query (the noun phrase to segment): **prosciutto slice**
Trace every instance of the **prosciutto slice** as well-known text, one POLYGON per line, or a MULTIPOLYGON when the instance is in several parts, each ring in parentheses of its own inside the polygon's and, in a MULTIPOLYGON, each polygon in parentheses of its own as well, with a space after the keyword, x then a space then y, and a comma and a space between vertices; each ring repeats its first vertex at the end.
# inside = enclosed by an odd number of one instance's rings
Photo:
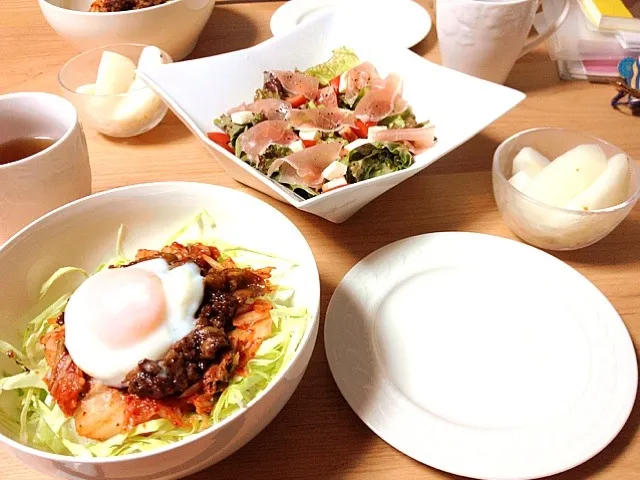
POLYGON ((322 171, 334 161, 338 159, 342 148, 342 144, 338 142, 327 143, 319 144, 292 154, 286 157, 274 161, 267 172, 270 177, 277 169, 280 175, 278 181, 284 183, 291 185, 302 185, 315 188, 319 187, 323 182, 322 171))
POLYGON ((243 103, 239 106, 228 111, 229 114, 241 111, 248 111, 254 113, 263 113, 268 120, 284 120, 291 109, 291 105, 287 102, 279 99, 271 98, 259 100, 252 103, 243 103))
POLYGON ((388 116, 401 112, 405 109, 407 104, 402 98, 402 80, 397 74, 391 74, 381 82, 379 87, 373 88, 367 93, 364 96, 357 105, 355 111, 357 118, 365 122, 377 122, 388 116))
POLYGON ((293 94, 300 94, 311 100, 317 98, 319 87, 319 80, 315 77, 303 74, 303 73, 288 71, 276 71, 273 72, 282 85, 284 89, 293 94))
POLYGON ((422 128, 396 129, 391 129, 374 132, 371 136, 371 141, 388 142, 408 142, 411 152, 418 154, 426 150, 435 144, 434 127, 424 127, 422 128))
POLYGON ((290 112, 289 120, 292 126, 297 129, 314 129, 328 132, 338 130, 345 126, 355 126, 356 117, 351 111, 334 107, 329 108, 307 109, 301 110, 295 109, 290 112))
POLYGON ((237 140, 240 144, 241 148, 245 152, 252 163, 257 164, 260 156, 271 144, 288 145, 299 139, 298 136, 291 129, 288 122, 283 120, 267 120, 256 125, 240 135, 237 140))
POLYGON ((327 107, 338 107, 338 100, 337 95, 335 90, 332 86, 328 86, 319 90, 318 96, 316 100, 317 104, 326 106, 327 107))
POLYGON ((349 104, 352 104, 358 96, 360 91, 367 86, 373 86, 380 81, 380 77, 375 67, 369 62, 365 62, 350 70, 346 74, 346 88, 344 93, 345 99, 349 104))

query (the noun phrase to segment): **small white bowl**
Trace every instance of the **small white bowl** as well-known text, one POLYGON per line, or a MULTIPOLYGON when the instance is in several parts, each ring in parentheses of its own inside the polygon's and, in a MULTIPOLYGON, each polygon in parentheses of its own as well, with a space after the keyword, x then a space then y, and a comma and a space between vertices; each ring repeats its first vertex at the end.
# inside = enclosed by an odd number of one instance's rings
POLYGON ((131 43, 154 45, 165 51, 176 61, 181 60, 192 52, 214 8, 215 0, 171 0, 164 4, 141 9, 119 12, 88 12, 93 0, 39 0, 39 5, 46 20, 54 30, 81 51, 83 51, 114 44, 131 43))
POLYGON ((549 127, 529 129, 514 135, 503 142, 497 149, 494 155, 492 171, 494 196, 499 210, 505 222, 516 235, 526 242, 537 247, 549 250, 573 250, 585 247, 595 243, 609 234, 625 219, 640 197, 640 170, 633 159, 628 155, 630 176, 628 196, 623 203, 604 209, 588 211, 572 210, 546 205, 522 193, 509 183, 514 158, 523 147, 532 147, 548 158, 553 159, 581 144, 592 144, 599 145, 608 158, 623 151, 617 147, 601 139, 585 133, 561 128, 549 127))
MULTIPOLYGON (((317 334, 320 291, 318 271, 312 252, 301 233, 284 215, 265 203, 244 193, 213 185, 183 182, 166 182, 130 186, 95 194, 52 211, 24 228, 0 247, 0 330, 3 340, 17 343, 30 317, 75 284, 70 284, 74 279, 64 279, 39 303, 39 290, 43 282, 59 267, 74 265, 89 270, 113 256, 117 231, 121 224, 125 225, 124 253, 128 256, 134 255, 137 248, 158 248, 187 221, 204 208, 210 212, 217 226, 225 232, 224 238, 236 244, 277 255, 297 262, 296 273, 286 281, 296 288, 293 305, 306 307, 310 315, 309 323, 294 358, 266 388, 246 407, 210 428, 167 447, 145 453, 105 458, 80 458, 46 453, 21 444, 8 438, 0 425, 0 444, 27 465, 48 475, 77 479, 141 480, 167 480, 186 476, 201 470, 225 458, 248 442, 271 422, 288 401, 302 378, 313 350, 317 334), (277 232, 271 235, 261 235, 260 232, 277 232)), ((14 371, 15 367, 6 356, 0 354, 0 371, 14 371)), ((12 395, 2 394, 0 404, 16 400, 12 395)))
POLYGON ((238 181, 302 210, 337 223, 343 222, 370 201, 419 172, 478 133, 525 98, 523 93, 442 67, 426 60, 407 49, 387 46, 377 35, 364 37, 352 28, 352 20, 335 13, 328 13, 294 28, 291 32, 248 49, 216 56, 144 69, 140 74, 165 100, 169 106, 204 144, 227 172, 238 181), (212 121, 229 109, 252 99, 256 89, 262 87, 264 70, 303 69, 327 60, 333 50, 342 46, 352 48, 363 61, 371 61, 383 75, 395 72, 402 77, 404 84, 404 97, 412 107, 419 121, 430 120, 435 126, 438 140, 434 147, 415 157, 415 163, 409 168, 344 187, 304 200, 239 159, 208 139, 206 133, 215 129, 212 121))

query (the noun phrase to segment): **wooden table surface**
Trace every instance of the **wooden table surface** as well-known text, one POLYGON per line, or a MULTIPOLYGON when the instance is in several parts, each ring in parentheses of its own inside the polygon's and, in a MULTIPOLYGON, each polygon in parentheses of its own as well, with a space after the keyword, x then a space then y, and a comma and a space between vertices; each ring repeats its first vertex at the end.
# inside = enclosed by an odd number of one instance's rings
MULTIPOLYGON (((528 94, 525 101, 474 138, 413 178, 375 200, 344 224, 335 225, 277 202, 230 179, 174 115, 170 114, 156 129, 135 139, 111 140, 87 129, 94 191, 143 182, 177 180, 207 182, 245 191, 273 205, 296 224, 309 241, 318 263, 322 289, 322 316, 336 286, 351 267, 369 253, 389 243, 412 235, 442 231, 472 231, 513 238, 497 211, 492 194, 490 168, 494 149, 507 137, 526 128, 544 126, 570 127, 598 134, 640 160, 640 120, 614 111, 607 105, 614 92, 609 86, 559 81, 555 67, 543 47, 519 60, 506 84, 528 94)), ((190 480, 253 478, 263 479, 385 479, 389 478, 442 479, 460 478, 433 470, 401 454, 373 434, 353 413, 336 388, 327 365, 321 330, 310 365, 296 393, 278 417, 251 443, 232 456, 208 470, 192 476, 190 480)), ((47 25, 34 0, 1 0, 0 5, 0 93, 19 91, 46 91, 59 93, 56 76, 63 63, 78 52, 47 25)), ((622 317, 636 343, 640 342, 640 210, 638 206, 616 231, 597 244, 580 251, 553 254, 581 272, 608 297, 622 317)), ((269 19, 281 2, 217 5, 192 57, 202 57, 248 47, 270 37, 269 19)), ((640 407, 637 402, 630 419, 620 435, 601 453, 583 465, 554 478, 566 480, 599 479, 630 480, 640 478, 640 407)), ((0 452, 0 479, 37 480, 47 478, 0 452)), ((413 50, 431 60, 439 61, 435 30, 413 50)), ((432 0, 421 0, 433 14, 432 0)))

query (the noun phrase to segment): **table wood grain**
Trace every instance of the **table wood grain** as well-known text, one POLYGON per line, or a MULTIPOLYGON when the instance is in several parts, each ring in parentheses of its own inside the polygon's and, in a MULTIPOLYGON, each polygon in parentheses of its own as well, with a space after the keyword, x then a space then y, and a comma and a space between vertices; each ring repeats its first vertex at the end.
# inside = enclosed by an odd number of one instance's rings
MULTIPOLYGON (((334 225, 248 189, 229 178, 176 117, 171 114, 154 130, 135 139, 112 140, 87 129, 94 191, 143 182, 170 180, 202 181, 245 191, 272 205, 292 220, 307 238, 318 262, 322 289, 322 316, 336 286, 349 269, 364 256, 391 242, 413 235, 442 231, 472 231, 514 238, 503 222, 493 200, 490 170, 493 152, 502 140, 523 129, 542 126, 570 127, 598 134, 640 160, 640 120, 615 112, 608 105, 613 92, 610 86, 558 81, 555 65, 542 47, 518 61, 506 84, 527 93, 527 100, 465 144, 430 167, 377 199, 342 225, 334 225)), ((432 469, 410 459, 386 444, 361 423, 339 394, 327 366, 321 329, 310 365, 296 393, 278 417, 246 447, 214 467, 193 476, 189 480, 253 478, 269 479, 374 479, 405 478, 434 480, 459 478, 432 469)), ((35 1, 3 0, 0 4, 0 93, 19 91, 45 91, 59 93, 56 76, 63 63, 78 52, 47 25, 35 1)), ((622 317, 637 345, 640 339, 640 207, 636 208, 617 230, 596 245, 580 251, 553 254, 581 272, 607 296, 622 317)), ((248 47, 270 37, 269 19, 281 2, 217 5, 192 57, 202 57, 248 47)), ((637 402, 629 421, 618 437, 601 453, 583 465, 553 478, 565 480, 601 479, 634 480, 640 477, 640 407, 637 402)), ((0 452, 0 479, 41 480, 47 478, 0 452)), ((439 62, 435 29, 414 49, 419 55, 439 62)), ((432 0, 420 0, 433 13, 432 0)), ((451 91, 442 94, 458 95, 467 93, 451 91)))

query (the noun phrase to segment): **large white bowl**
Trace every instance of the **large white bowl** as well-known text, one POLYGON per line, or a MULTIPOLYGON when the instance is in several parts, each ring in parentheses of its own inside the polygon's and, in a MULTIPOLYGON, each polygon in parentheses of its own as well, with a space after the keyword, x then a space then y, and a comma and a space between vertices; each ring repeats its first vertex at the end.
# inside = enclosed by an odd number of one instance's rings
MULTIPOLYGON (((72 285, 60 285, 39 304, 38 299, 40 286, 58 267, 74 265, 90 270, 114 255, 114 243, 120 223, 125 225, 125 254, 133 255, 138 247, 160 247, 167 237, 184 225, 185 221, 204 208, 211 213, 218 227, 228 233, 226 237, 237 244, 282 256, 298 262, 294 277, 286 281, 296 286, 294 304, 308 308, 311 318, 295 357, 273 382, 247 407, 207 430, 169 447, 147 453, 102 459, 75 458, 41 452, 16 442, 0 433, 0 444, 29 466, 48 474, 70 479, 149 480, 163 480, 181 477, 198 471, 223 459, 248 442, 274 418, 292 395, 303 375, 313 350, 318 330, 319 278, 313 255, 303 236, 287 218, 265 203, 249 195, 218 186, 194 183, 171 182, 138 185, 107 191, 73 202, 42 217, 13 236, 0 249, 0 330, 3 340, 16 342, 28 319, 45 304, 72 285), (260 235, 267 230, 272 235, 260 235)), ((7 357, 0 358, 0 371, 15 369, 7 357)), ((16 401, 11 395, 2 394, 0 402, 16 401)))
POLYGON ((442 67, 426 60, 407 49, 387 46, 384 42, 384 35, 363 35, 351 25, 352 19, 333 13, 328 13, 296 27, 291 32, 248 49, 211 57, 152 68, 142 71, 142 77, 165 99, 169 106, 204 144, 229 174, 237 180, 298 208, 334 222, 343 222, 374 198, 417 173, 478 133, 525 98, 523 93, 442 67), (352 47, 362 60, 370 60, 383 75, 394 72, 404 79, 404 97, 413 108, 419 121, 430 120, 436 125, 437 144, 417 157, 414 165, 407 169, 331 191, 308 200, 303 200, 208 139, 206 133, 214 129, 213 120, 221 114, 244 101, 251 101, 256 89, 262 87, 263 70, 305 68, 327 60, 333 49, 343 46, 352 47))
POLYGON ((200 35, 210 16, 215 4, 215 0, 173 0, 161 5, 135 10, 119 12, 88 12, 92 0, 38 0, 44 17, 54 30, 80 50, 84 51, 115 44, 132 43, 157 46, 168 53, 175 62, 181 60, 193 51, 200 35))

